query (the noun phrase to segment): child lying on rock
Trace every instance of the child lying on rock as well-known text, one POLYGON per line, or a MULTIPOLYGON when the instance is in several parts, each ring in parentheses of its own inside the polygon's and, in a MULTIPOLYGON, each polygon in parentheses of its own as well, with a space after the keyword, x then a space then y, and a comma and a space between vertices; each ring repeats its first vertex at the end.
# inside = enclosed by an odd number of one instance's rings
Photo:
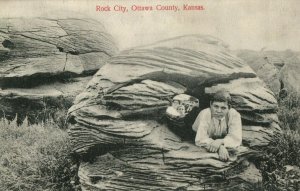
POLYGON ((230 107, 231 98, 229 93, 225 91, 217 91, 213 97, 210 103, 210 107, 201 111, 197 117, 193 125, 193 130, 197 132, 195 140, 195 144, 198 146, 202 146, 210 152, 217 152, 219 156, 222 161, 227 161, 229 158, 228 148, 234 148, 240 146, 242 142, 242 130, 241 117, 239 113, 234 109, 230 107))

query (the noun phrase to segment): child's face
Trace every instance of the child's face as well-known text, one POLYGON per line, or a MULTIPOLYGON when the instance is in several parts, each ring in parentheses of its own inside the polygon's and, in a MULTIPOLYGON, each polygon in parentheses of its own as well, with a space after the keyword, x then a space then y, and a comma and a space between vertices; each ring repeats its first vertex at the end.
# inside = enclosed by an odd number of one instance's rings
POLYGON ((218 119, 222 119, 227 114, 229 110, 229 107, 227 102, 212 102, 210 106, 211 110, 212 116, 218 119))

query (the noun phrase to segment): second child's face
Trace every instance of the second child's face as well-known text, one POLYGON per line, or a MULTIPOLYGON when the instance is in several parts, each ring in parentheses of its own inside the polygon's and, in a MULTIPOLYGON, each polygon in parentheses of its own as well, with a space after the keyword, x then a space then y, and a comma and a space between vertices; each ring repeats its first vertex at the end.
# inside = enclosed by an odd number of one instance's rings
POLYGON ((227 114, 229 110, 229 106, 228 106, 227 102, 213 102, 212 104, 211 102, 210 109, 211 107, 212 116, 218 119, 222 119, 227 114))

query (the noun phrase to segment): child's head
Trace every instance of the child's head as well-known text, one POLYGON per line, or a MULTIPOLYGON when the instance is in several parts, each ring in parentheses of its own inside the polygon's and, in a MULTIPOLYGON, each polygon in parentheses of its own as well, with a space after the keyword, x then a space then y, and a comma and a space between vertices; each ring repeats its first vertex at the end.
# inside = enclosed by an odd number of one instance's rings
POLYGON ((211 113, 212 111, 212 116, 216 118, 221 119, 227 114, 230 108, 231 98, 230 94, 226 91, 224 90, 220 90, 215 93, 210 103, 211 113))

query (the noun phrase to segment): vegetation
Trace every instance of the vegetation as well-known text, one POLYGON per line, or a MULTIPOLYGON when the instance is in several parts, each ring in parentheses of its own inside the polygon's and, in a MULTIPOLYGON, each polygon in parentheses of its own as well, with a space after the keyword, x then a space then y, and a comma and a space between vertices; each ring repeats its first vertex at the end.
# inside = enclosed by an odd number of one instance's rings
POLYGON ((281 126, 283 130, 291 130, 300 133, 300 96, 295 93, 290 93, 288 96, 282 99, 279 99, 278 97, 279 102, 278 100, 279 105, 278 116, 281 123, 281 126))
POLYGON ((52 190, 62 190, 66 191, 70 190, 74 190, 76 179, 76 165, 70 154, 71 152, 70 142, 66 131, 62 130, 58 128, 50 122, 33 125, 29 125, 26 118, 22 124, 18 126, 16 120, 10 122, 3 117, 0 121, 0 190, 12 191, 19 190, 33 190, 37 191, 52 190))
MULTIPOLYGON (((0 190, 14 191, 18 190, 33 190, 37 191, 52 190, 61 190, 65 191, 72 190, 79 190, 77 175, 77 167, 75 159, 71 155, 71 145, 65 128, 65 118, 56 117, 56 122, 51 121, 34 125, 29 125, 26 118, 21 125, 17 125, 17 120, 9 121, 4 118, 0 119, 0 190)), ((300 107, 300 97, 295 94, 291 94, 287 97, 279 100, 279 107, 278 114, 282 129, 282 133, 275 136, 271 143, 264 151, 266 153, 265 159, 258 164, 263 176, 263 183, 259 184, 256 190, 271 190, 269 191, 284 190, 288 191, 296 190, 300 190, 300 107)))
POLYGON ((264 160, 259 164, 263 177, 263 189, 273 191, 287 191, 300 190, 300 146, 300 97, 293 93, 282 99, 279 99, 279 105, 278 116, 281 124, 282 132, 276 135, 269 145, 265 150, 266 155, 264 160))

